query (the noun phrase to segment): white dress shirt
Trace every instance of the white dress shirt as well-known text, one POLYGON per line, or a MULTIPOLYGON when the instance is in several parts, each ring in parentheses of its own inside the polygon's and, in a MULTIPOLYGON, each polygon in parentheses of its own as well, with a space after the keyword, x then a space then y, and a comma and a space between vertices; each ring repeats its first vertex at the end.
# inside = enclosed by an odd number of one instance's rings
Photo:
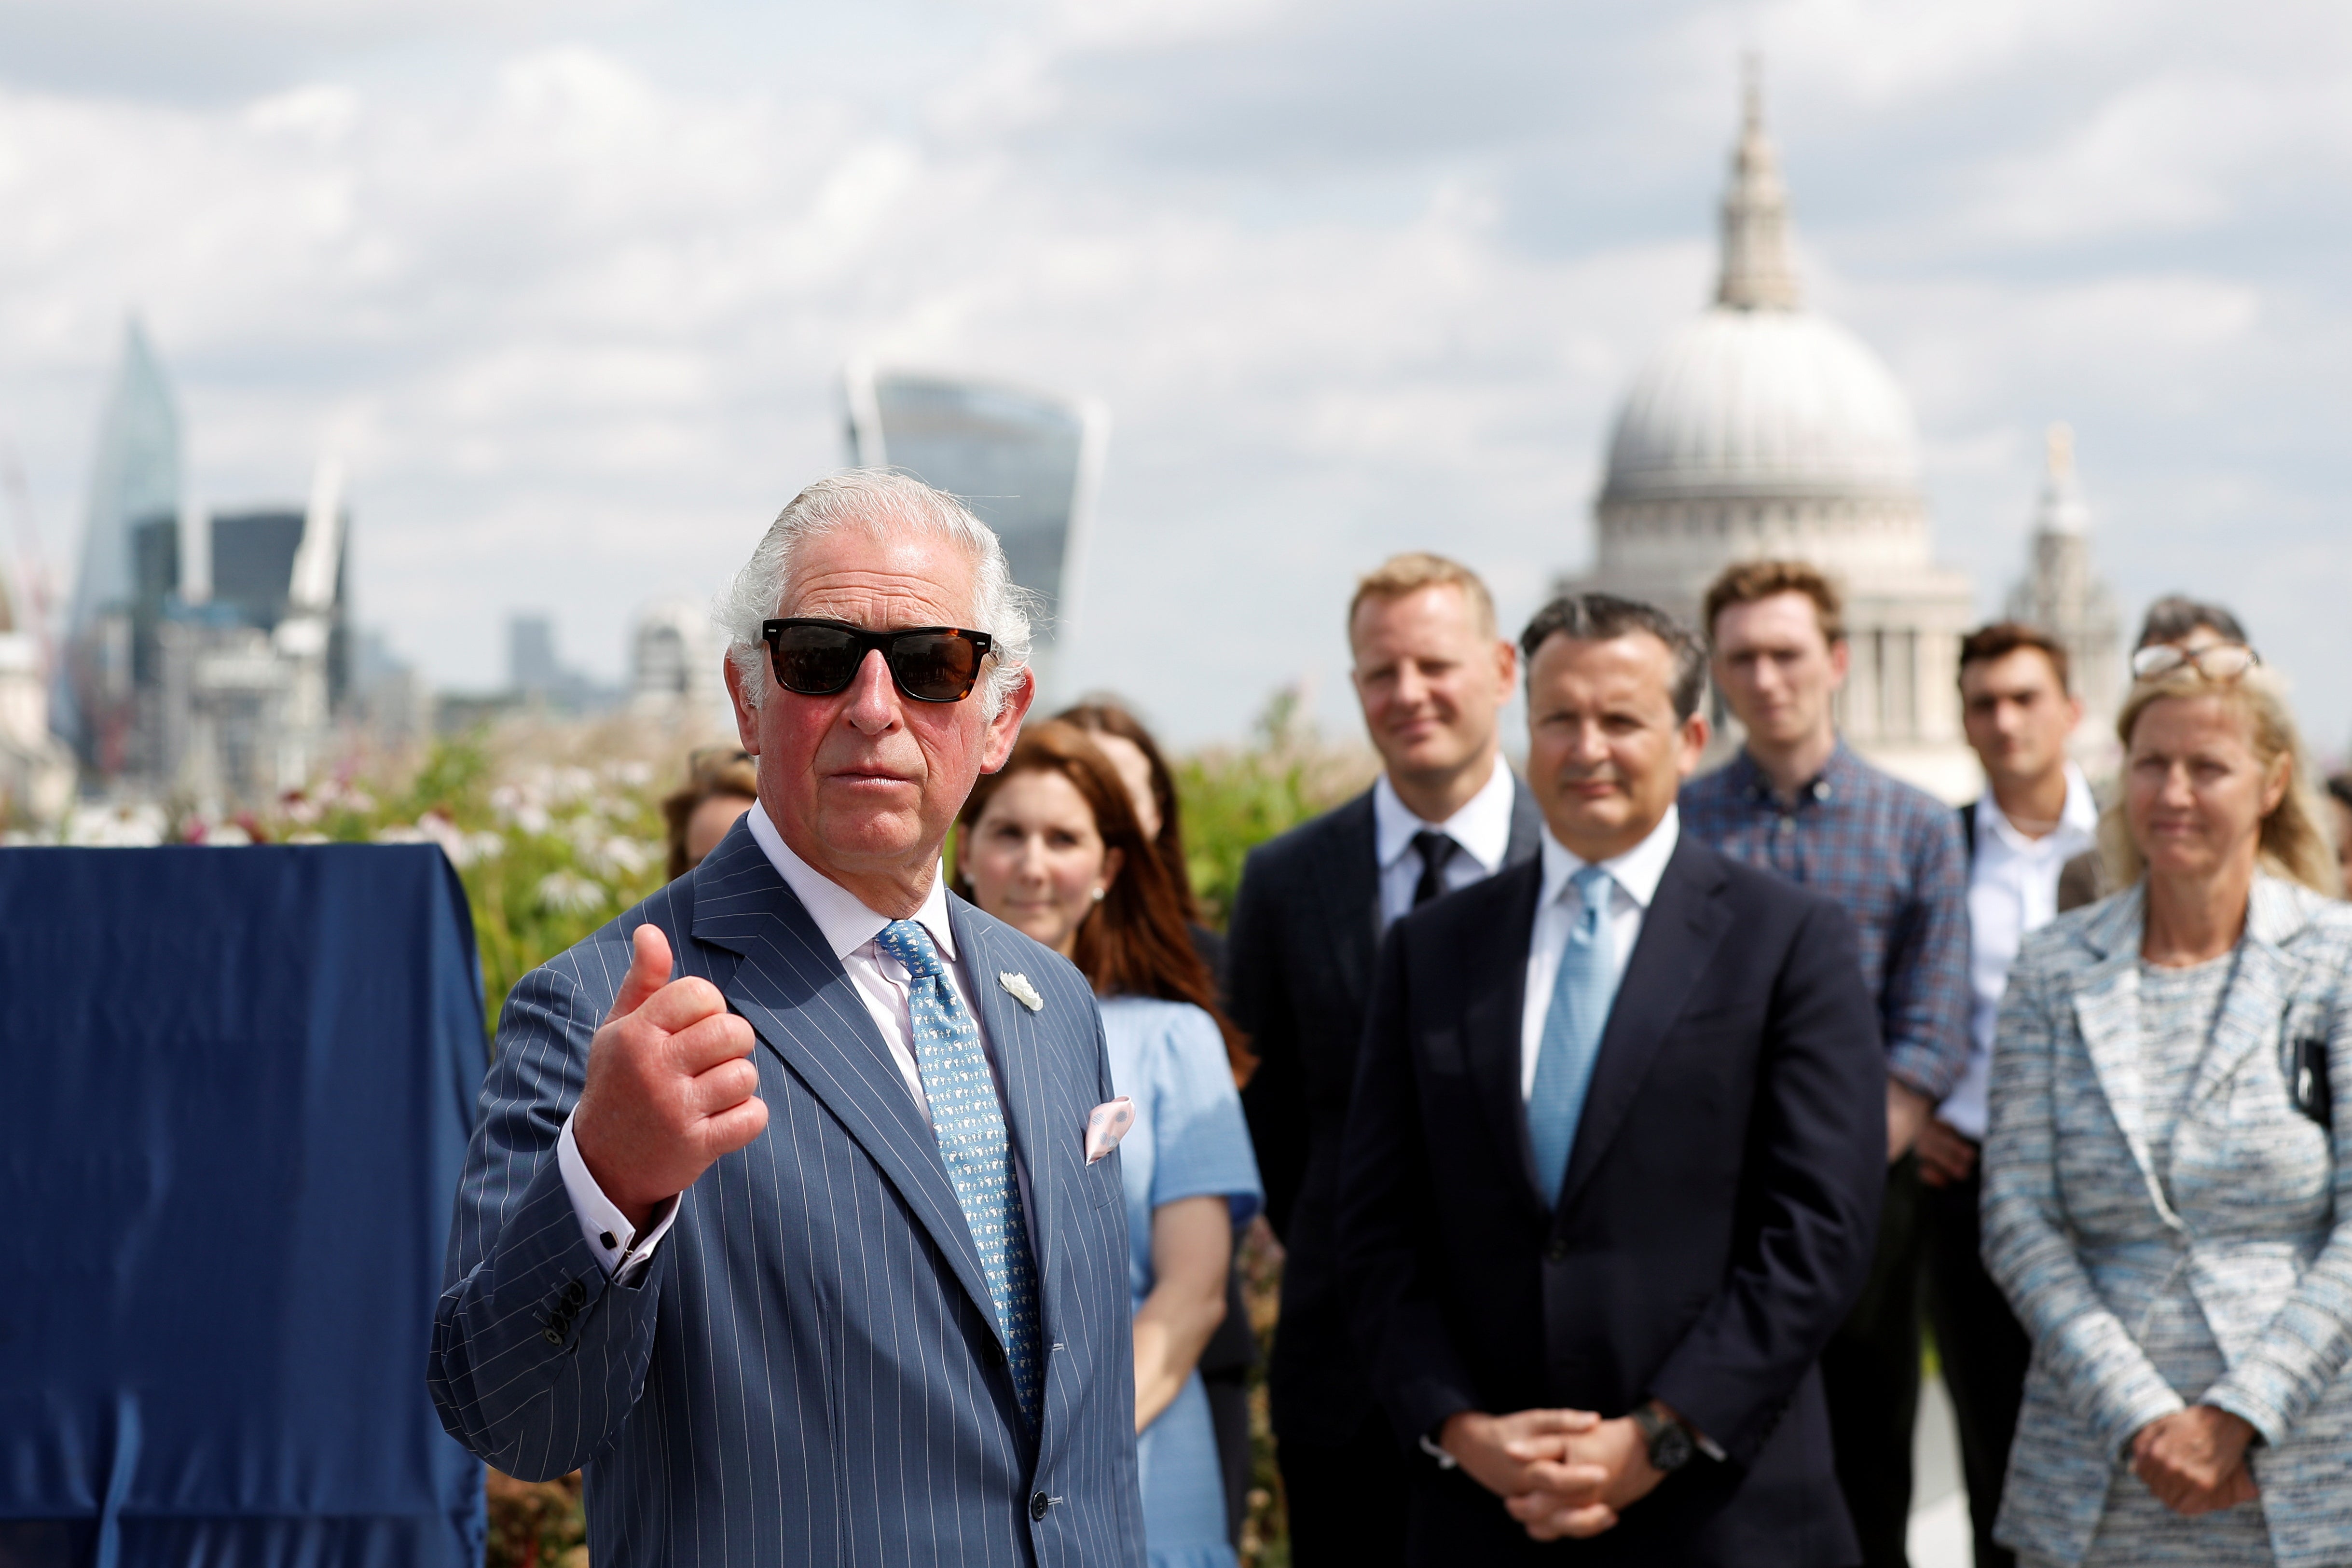
MULTIPOLYGON (((1589 863, 1562 846, 1547 828, 1540 843, 1542 879, 1528 960, 1522 1032, 1522 1100, 1532 1095, 1546 1019, 1567 941, 1582 911, 1582 901, 1570 879, 1589 863)), ((1621 976, 1640 933, 1644 916, 1679 839, 1679 809, 1671 805, 1664 817, 1640 843, 1626 852, 1598 864, 1612 876, 1611 903, 1602 926, 1612 964, 1621 976)))
POLYGON ((1382 927, 1410 911, 1423 868, 1423 858, 1412 841, 1418 832, 1443 832, 1459 847, 1442 872, 1448 892, 1474 884, 1500 869, 1508 849, 1516 783, 1510 767, 1498 755, 1489 779, 1462 808, 1444 823, 1431 823, 1418 817, 1405 805, 1384 773, 1373 785, 1373 805, 1382 927))
MULTIPOLYGON (((927 1124, 930 1114, 911 1037, 908 973, 898 959, 882 951, 875 939, 889 921, 803 861, 789 847, 759 804, 747 812, 748 828, 775 868, 803 904, 872 1016, 927 1124)), ((560 1168, 584 1236, 609 1270, 627 1262, 633 1274, 648 1259, 676 1217, 677 1203, 667 1204, 643 1241, 591 1177, 576 1148, 572 1119, 568 1116, 557 1145, 560 1168)), ((935 874, 929 893, 915 915, 947 962, 947 980, 975 1022, 1003 1098, 1003 1070, 959 957, 947 908, 945 878, 935 874)), ((1028 1200, 1027 1172, 1014 1153, 1024 1205, 1028 1200)))
POLYGON ((1937 1110, 1938 1118, 1971 1140, 1982 1142, 1989 1120, 1987 1098, 1996 1024, 2008 977, 2024 935, 2055 918, 2058 879, 2065 862, 2095 843, 2098 810, 2084 774, 2071 763, 2066 765, 2066 795, 2058 827, 2037 840, 2021 832, 2004 816, 1989 789, 1975 805, 1975 847, 1968 895, 1970 927, 1970 1060, 1961 1079, 1937 1110))

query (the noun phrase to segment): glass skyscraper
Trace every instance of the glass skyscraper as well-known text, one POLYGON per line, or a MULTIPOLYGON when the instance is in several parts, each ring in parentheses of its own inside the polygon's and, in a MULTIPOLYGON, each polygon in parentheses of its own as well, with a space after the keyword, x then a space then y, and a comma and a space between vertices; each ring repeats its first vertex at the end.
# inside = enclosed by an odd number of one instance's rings
POLYGON ((1014 581, 1037 597, 1035 655, 1041 684, 1052 681, 1055 651, 1066 646, 1075 620, 1090 515, 1108 432, 1108 418, 1097 405, 995 383, 852 365, 845 374, 848 455, 855 466, 898 468, 961 500, 1001 538, 1014 581))

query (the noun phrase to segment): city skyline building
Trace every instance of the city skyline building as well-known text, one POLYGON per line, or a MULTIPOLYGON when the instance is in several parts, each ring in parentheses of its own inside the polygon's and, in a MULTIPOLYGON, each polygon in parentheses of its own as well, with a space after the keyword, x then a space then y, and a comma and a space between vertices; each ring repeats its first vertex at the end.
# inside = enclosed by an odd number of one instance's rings
MULTIPOLYGON (((1844 597, 1852 669, 1839 701, 1839 727, 1850 744, 1876 765, 1952 801, 1965 799, 1978 787, 1979 771, 1962 739, 1956 684, 1958 641, 1976 618, 1970 578, 1937 562, 1920 475, 1916 422, 1904 391, 1880 357, 1848 330, 1804 309, 1778 153, 1764 127, 1760 89, 1752 63, 1744 87, 1741 126, 1720 211, 1720 266, 1714 301, 1667 338, 1633 379, 1612 430, 1604 480, 1595 502, 1596 553, 1590 571, 1560 585, 1647 599, 1696 626, 1705 588, 1728 564, 1765 557, 1806 560, 1838 581, 1844 597)), ((1712 763, 1738 744, 1738 728, 1716 700, 1712 763)))
POLYGON ((350 524, 341 464, 331 456, 318 463, 307 503, 300 510, 269 507, 206 515, 189 533, 188 565, 164 584, 156 669, 142 680, 141 691, 155 693, 154 740, 146 752, 148 784, 185 795, 201 816, 215 817, 307 785, 326 761, 335 719, 350 694, 351 640, 346 566, 350 524))
POLYGON ((47 672, 37 628, 33 623, 25 591, 0 561, 0 830, 19 832, 59 820, 71 800, 76 763, 71 751, 51 731, 47 672))
POLYGON ((1042 689, 1053 689, 1059 657, 1076 633, 1087 550, 1108 434, 1108 416, 1100 405, 992 381, 877 368, 856 361, 843 374, 846 452, 851 466, 898 468, 961 499, 1000 537, 1014 583, 1034 596, 1033 660, 1042 689))
POLYGON ((733 708, 723 680, 724 642, 701 606, 684 599, 662 599, 645 606, 635 619, 630 641, 629 707, 634 712, 722 735, 734 733, 733 708))
POLYGON ((164 580, 177 581, 179 529, 184 497, 181 423, 175 398, 142 323, 134 314, 128 321, 103 414, 90 476, 82 537, 54 693, 53 725, 72 746, 83 765, 108 775, 138 765, 137 666, 152 668, 164 580))
POLYGON ((2011 588, 2006 614, 2051 633, 2067 651, 2071 686, 2084 708, 2073 749, 2093 773, 2111 770, 2121 752, 2113 730, 2125 682, 2121 621, 2112 593, 2094 570, 2090 532, 2091 517, 2077 474, 2074 432, 2067 424, 2051 425, 2045 436, 2045 475, 2033 518, 2026 574, 2011 588))

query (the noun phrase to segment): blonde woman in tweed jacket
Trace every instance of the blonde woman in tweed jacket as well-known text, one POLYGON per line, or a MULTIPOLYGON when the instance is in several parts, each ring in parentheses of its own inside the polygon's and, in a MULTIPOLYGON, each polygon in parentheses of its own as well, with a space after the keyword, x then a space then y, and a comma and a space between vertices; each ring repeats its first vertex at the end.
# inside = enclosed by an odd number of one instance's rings
POLYGON ((2352 1561, 2352 908, 2328 898, 2337 880, 2280 687, 2249 650, 2231 644, 2143 669, 2118 722, 2126 752, 2122 798, 2103 826, 2103 847, 2124 890, 2028 937, 2006 994, 1995 1047, 1982 1216, 1984 1257, 2035 1342, 1996 1537, 2031 1564, 2259 1563, 2307 1568, 2352 1561), (2327 1130, 2329 1082, 2344 1086, 2346 1110, 2327 1130))

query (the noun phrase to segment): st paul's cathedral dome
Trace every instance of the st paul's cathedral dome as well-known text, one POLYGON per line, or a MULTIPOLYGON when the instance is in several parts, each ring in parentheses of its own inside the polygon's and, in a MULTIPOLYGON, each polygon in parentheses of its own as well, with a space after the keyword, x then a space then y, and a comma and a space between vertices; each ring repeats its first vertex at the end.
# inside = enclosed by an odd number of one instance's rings
POLYGON ((1979 773, 1961 740, 1955 682, 1958 640, 1973 619, 1973 589, 1966 574, 1936 565, 1918 472, 1916 429, 1907 399, 1887 366, 1853 332, 1803 309, 1790 246, 1787 197, 1752 81, 1721 217, 1721 268, 1715 302, 1670 335, 1636 376, 1616 419, 1596 512, 1596 560, 1590 575, 1567 586, 1604 590, 1655 603, 1695 625, 1706 586, 1729 563, 1763 557, 1806 559, 1839 581, 1845 596, 1853 668, 1840 704, 1840 729, 1855 747, 1887 770, 1952 799, 1974 790, 1979 773))

